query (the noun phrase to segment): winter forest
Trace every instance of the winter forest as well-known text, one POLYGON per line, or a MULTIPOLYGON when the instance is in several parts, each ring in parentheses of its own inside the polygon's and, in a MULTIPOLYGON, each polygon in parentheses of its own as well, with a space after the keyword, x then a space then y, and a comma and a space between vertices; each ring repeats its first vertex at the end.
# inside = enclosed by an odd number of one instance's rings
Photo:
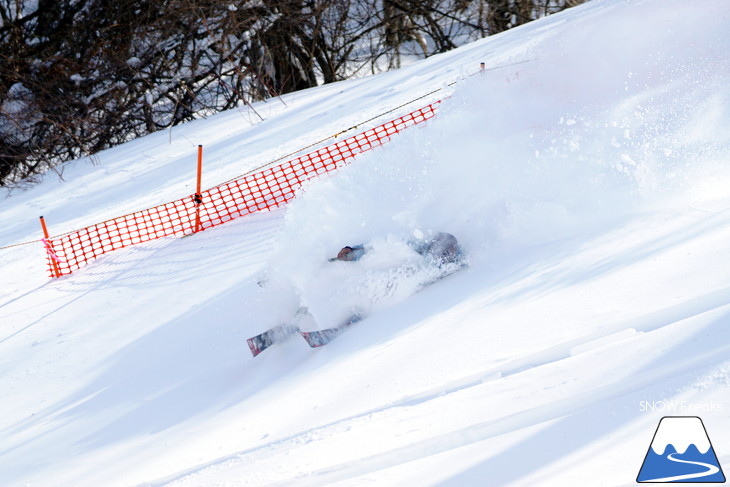
POLYGON ((156 2, 140 0, 0 0, 0 186, 13 187, 33 181, 33 176, 53 169, 62 179, 64 161, 89 156, 132 139, 231 108, 310 87, 397 68, 411 60, 422 59, 576 5, 584 0, 171 0, 156 2))

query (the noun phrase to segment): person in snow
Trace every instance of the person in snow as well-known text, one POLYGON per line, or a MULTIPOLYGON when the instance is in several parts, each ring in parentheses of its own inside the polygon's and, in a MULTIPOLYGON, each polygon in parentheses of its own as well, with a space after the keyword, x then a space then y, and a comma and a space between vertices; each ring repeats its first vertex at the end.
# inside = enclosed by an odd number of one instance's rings
POLYGON ((335 260, 344 261, 356 261, 360 259, 366 252, 366 251, 363 245, 357 245, 352 247, 348 246, 343 247, 338 253, 337 257, 329 260, 334 262, 335 260))
MULTIPOLYGON (((393 299, 393 293, 397 291, 401 281, 406 281, 404 285, 406 296, 401 292, 401 299, 446 276, 467 265, 463 252, 456 238, 449 233, 441 232, 429 240, 420 239, 408 242, 409 247, 422 257, 423 261, 419 263, 408 262, 395 273, 386 272, 378 274, 376 269, 375 287, 371 285, 366 288, 365 302, 359 299, 349 302, 345 299, 345 313, 333 320, 329 320, 330 328, 319 327, 310 307, 300 300, 300 306, 295 316, 286 322, 257 335, 246 339, 252 354, 256 356, 276 342, 280 342, 292 335, 301 334, 311 347, 319 347, 326 344, 352 325, 364 319, 377 304, 393 299), (313 331, 301 331, 309 329, 313 331)), ((364 245, 344 246, 330 261, 354 262, 359 260, 370 250, 364 245)), ((320 310, 332 308, 330 301, 320 301, 320 310)), ((357 278, 349 283, 357 283, 357 278)), ((263 287, 264 280, 258 284, 263 287)), ((340 305, 344 300, 337 300, 340 305)))
MULTIPOLYGON (((440 232, 430 241, 410 242, 411 247, 418 253, 440 267, 446 264, 460 263, 463 259, 463 252, 456 238, 452 234, 444 232, 440 232)), ((343 247, 335 258, 330 259, 330 261, 345 261, 350 262, 359 260, 368 250, 362 245, 343 247)))

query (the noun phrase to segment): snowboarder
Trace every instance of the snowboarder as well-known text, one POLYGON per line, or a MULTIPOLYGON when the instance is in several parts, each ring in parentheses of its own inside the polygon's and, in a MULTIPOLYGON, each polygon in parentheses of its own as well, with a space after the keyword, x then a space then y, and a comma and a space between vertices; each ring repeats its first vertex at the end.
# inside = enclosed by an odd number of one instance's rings
MULTIPOLYGON (((311 347, 319 347, 326 344, 352 325, 362 320, 366 315, 361 311, 356 311, 343 323, 335 327, 312 331, 301 331, 300 326, 302 321, 312 320, 312 316, 307 308, 302 305, 291 322, 280 325, 247 340, 251 352, 254 357, 275 343, 282 341, 295 334, 301 334, 311 347)), ((430 240, 411 241, 407 244, 425 259, 425 267, 434 269, 435 275, 430 277, 429 281, 422 283, 421 286, 430 284, 458 270, 466 265, 463 252, 456 238, 451 234, 444 232, 440 232, 430 240)), ((354 262, 359 260, 369 251, 364 245, 344 246, 330 261, 354 262)))
POLYGON ((336 257, 329 260, 332 261, 357 261, 367 252, 363 245, 357 245, 352 247, 350 246, 346 246, 341 249, 336 257))
MULTIPOLYGON (((444 232, 439 232, 434 238, 426 242, 410 242, 411 247, 422 256, 428 259, 440 267, 446 264, 457 263, 463 259, 463 252, 456 238, 452 234, 444 232)), ((350 262, 359 260, 368 250, 362 245, 343 247, 335 258, 330 259, 330 261, 346 261, 350 262)))

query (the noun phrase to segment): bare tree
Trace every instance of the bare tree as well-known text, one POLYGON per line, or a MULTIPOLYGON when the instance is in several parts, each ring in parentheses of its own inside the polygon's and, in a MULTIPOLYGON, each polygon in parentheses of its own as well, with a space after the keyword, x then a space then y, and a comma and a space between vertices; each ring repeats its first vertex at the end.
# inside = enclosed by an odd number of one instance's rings
POLYGON ((582 0, 167 0, 152 2, 145 0, 0 0, 0 186, 27 179, 64 161, 93 153, 142 135, 246 103, 359 75, 400 67, 405 60, 427 57, 574 5, 582 0))

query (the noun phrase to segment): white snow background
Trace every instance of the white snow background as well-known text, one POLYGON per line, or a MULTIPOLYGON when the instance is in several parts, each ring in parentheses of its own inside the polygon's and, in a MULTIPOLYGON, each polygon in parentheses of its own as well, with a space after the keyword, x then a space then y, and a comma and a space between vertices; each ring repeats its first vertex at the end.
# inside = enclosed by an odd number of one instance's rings
POLYGON ((288 208, 249 216, 184 239, 163 239, 114 252, 61 279, 48 279, 42 244, 0 249, 0 486, 262 486, 267 485, 632 486, 662 415, 700 415, 726 474, 730 466, 730 7, 727 0, 594 0, 584 5, 386 74, 323 86, 254 105, 265 121, 244 107, 142 138, 65 167, 62 180, 50 172, 39 185, 10 193, 0 208, 0 246, 40 239, 38 216, 45 215, 53 235, 193 193, 197 144, 204 144, 204 187, 209 187, 443 86, 439 92, 400 111, 449 95, 433 120, 408 130, 334 175, 312 182, 288 208), (440 231, 456 234, 469 254, 470 267, 420 291, 406 281, 393 296, 374 296, 366 283, 409 255, 406 240, 440 231), (309 306, 321 327, 334 326, 341 313, 364 298, 371 314, 327 346, 314 350, 296 337, 252 359, 244 339, 288 319, 301 302, 309 306), (345 244, 367 243, 374 251, 352 267, 326 261, 345 244))

